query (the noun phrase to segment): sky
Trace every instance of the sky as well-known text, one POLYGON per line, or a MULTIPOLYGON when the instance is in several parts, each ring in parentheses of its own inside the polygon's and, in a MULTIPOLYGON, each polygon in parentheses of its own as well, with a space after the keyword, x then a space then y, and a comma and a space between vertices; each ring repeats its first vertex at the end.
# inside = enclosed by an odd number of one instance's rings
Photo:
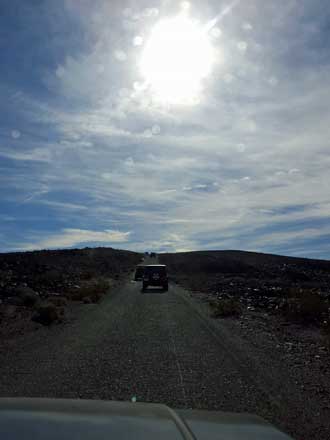
POLYGON ((0 251, 106 246, 142 251, 171 252, 205 249, 237 249, 306 257, 330 259, 330 1, 324 0, 179 1, 73 0, 2 0, 0 4, 0 201, 0 251), (185 41, 171 41, 183 33, 185 41))

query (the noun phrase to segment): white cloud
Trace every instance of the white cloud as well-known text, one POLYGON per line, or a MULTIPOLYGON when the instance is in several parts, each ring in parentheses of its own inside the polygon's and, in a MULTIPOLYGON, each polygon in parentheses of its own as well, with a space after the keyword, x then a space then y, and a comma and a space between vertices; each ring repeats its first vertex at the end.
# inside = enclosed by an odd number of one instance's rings
MULTIPOLYGON (((54 191, 73 191, 93 201, 93 210, 87 210, 75 203, 74 194, 71 201, 48 202, 52 209, 72 214, 84 210, 84 218, 92 219, 89 232, 100 234, 109 233, 94 231, 97 216, 108 216, 108 206, 113 216, 108 221, 126 221, 131 231, 138 224, 141 240, 154 246, 166 246, 170 249, 190 249, 203 245, 204 238, 228 245, 238 243, 241 235, 248 234, 245 246, 262 246, 262 239, 269 248, 273 242, 257 231, 263 228, 286 228, 288 223, 311 219, 316 222, 330 217, 328 188, 330 184, 329 166, 330 112, 330 65, 307 45, 314 33, 298 19, 302 10, 312 10, 313 6, 306 1, 298 9, 284 0, 277 5, 255 0, 255 9, 241 2, 232 14, 221 14, 221 38, 213 38, 212 42, 222 54, 223 61, 206 81, 206 91, 199 104, 185 109, 162 106, 154 102, 136 68, 143 43, 152 24, 167 9, 130 9, 116 2, 113 13, 109 14, 109 2, 101 1, 99 13, 88 20, 88 2, 71 2, 71 8, 85 26, 87 36, 92 35, 90 46, 65 57, 43 80, 63 104, 57 107, 29 99, 21 94, 15 98, 23 110, 28 121, 50 128, 59 144, 46 141, 43 149, 28 145, 25 150, 1 149, 0 156, 23 161, 38 161, 47 168, 26 180, 23 172, 12 179, 15 190, 35 194, 46 180, 54 191), (297 70, 292 56, 299 56, 305 61, 297 70), (295 211, 287 208, 304 204, 305 208, 295 211), (63 110, 68 99, 72 105, 69 111, 63 110), (176 244, 173 233, 183 241, 176 244)), ((76 230, 62 231, 63 242, 84 238, 76 230)), ((302 238, 292 228, 283 237, 288 241, 302 238)), ((199 14, 198 6, 193 5, 190 12, 199 14)), ((205 6, 200 17, 206 17, 209 9, 205 6)), ((128 237, 128 246, 139 246, 128 237)))
POLYGON ((298 240, 312 240, 315 238, 317 238, 330 235, 330 226, 324 226, 320 227, 301 228, 300 230, 288 231, 280 231, 263 235, 259 237, 254 241, 254 245, 258 248, 264 248, 270 245, 276 244, 277 246, 289 243, 289 244, 293 243, 298 240))
POLYGON ((54 201, 46 200, 38 200, 37 203, 39 204, 46 205, 59 210, 69 211, 73 210, 74 211, 88 210, 88 206, 83 205, 79 204, 63 202, 54 201))
POLYGON ((244 52, 246 51, 248 46, 246 42, 245 41, 241 41, 237 43, 237 47, 240 51, 244 52))
POLYGON ((18 139, 22 136, 21 135, 20 131, 15 129, 16 130, 12 130, 11 132, 11 135, 13 139, 18 139))
POLYGON ((124 51, 120 50, 115 50, 114 55, 114 56, 117 60, 123 62, 121 61, 126 61, 127 57, 126 53, 124 51))
POLYGON ((24 161, 29 161, 50 162, 51 160, 51 151, 46 148, 36 148, 34 149, 29 151, 23 150, 25 151, 5 150, 0 150, 0 156, 8 158, 13 160, 24 161))
POLYGON ((100 243, 110 245, 116 243, 123 243, 129 241, 130 232, 124 232, 113 230, 98 231, 70 228, 65 228, 59 233, 51 235, 48 237, 39 241, 22 246, 23 249, 28 250, 40 249, 59 248, 68 248, 88 243, 100 243))

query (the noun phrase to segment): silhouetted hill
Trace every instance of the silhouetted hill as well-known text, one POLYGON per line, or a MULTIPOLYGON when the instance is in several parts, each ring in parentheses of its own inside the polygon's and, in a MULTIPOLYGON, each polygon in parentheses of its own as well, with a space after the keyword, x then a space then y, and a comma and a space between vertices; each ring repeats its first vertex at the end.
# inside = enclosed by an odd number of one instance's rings
POLYGON ((64 290, 72 285, 77 283, 81 280, 87 280, 95 277, 104 276, 112 278, 118 277, 122 274, 129 270, 140 261, 141 255, 137 253, 129 251, 110 248, 85 248, 83 249, 57 250, 44 250, 40 251, 7 253, 0 254, 0 297, 6 295, 7 291, 18 285, 23 283, 35 290, 45 292, 54 290, 59 291, 64 290))
POLYGON ((227 288, 232 287, 240 290, 249 286, 259 288, 261 283, 274 286, 287 287, 297 286, 308 287, 328 287, 330 280, 330 261, 291 257, 269 254, 233 250, 229 251, 218 251, 200 251, 177 253, 165 253, 159 255, 160 261, 168 266, 170 274, 180 282, 184 280, 186 285, 194 290, 204 289, 216 291, 225 283, 227 288))

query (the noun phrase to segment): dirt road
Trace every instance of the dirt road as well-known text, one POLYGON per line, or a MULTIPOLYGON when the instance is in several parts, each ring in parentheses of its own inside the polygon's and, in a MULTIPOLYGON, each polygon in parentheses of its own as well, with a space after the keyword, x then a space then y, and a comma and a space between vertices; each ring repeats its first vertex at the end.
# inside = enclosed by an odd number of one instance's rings
POLYGON ((171 285, 168 293, 154 289, 142 294, 140 284, 128 279, 117 291, 109 293, 99 305, 81 305, 74 318, 65 324, 41 329, 32 334, 22 336, 10 344, 0 344, 0 396, 31 396, 123 400, 135 398, 139 401, 161 402, 176 408, 201 408, 240 412, 249 412, 261 415, 299 439, 310 438, 315 429, 302 409, 295 405, 295 392, 285 377, 265 370, 254 353, 239 340, 206 315, 201 305, 192 301, 188 294, 176 285, 171 285))

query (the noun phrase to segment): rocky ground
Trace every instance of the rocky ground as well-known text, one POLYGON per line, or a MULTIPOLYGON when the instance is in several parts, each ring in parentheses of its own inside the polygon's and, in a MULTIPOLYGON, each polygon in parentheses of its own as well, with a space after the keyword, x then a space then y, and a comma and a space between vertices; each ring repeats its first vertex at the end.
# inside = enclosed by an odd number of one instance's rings
POLYGON ((168 266, 170 276, 177 282, 193 292, 201 292, 203 297, 208 299, 214 304, 221 304, 227 301, 237 304, 238 311, 264 312, 286 318, 292 322, 297 321, 303 324, 312 324, 325 328, 329 319, 330 297, 330 261, 301 259, 249 252, 231 251, 204 251, 161 255, 161 261, 168 266))
MULTIPOLYGON (((160 255, 161 261, 168 265, 170 274, 173 280, 189 290, 191 296, 199 301, 210 315, 218 319, 228 331, 246 341, 247 346, 253 348, 258 353, 259 363, 264 365, 264 370, 276 375, 280 370, 291 379, 300 391, 296 398, 297 408, 304 406, 309 409, 310 417, 315 421, 322 419, 330 428, 330 372, 328 367, 330 359, 330 262, 239 252, 218 252, 217 251, 160 255)), ((323 439, 324 432, 315 436, 323 439)))
POLYGON ((199 302, 189 296, 185 290, 172 283, 168 292, 152 289, 142 293, 140 283, 132 281, 132 275, 117 289, 104 296, 98 304, 77 305, 62 325, 42 326, 35 332, 0 341, 0 396, 50 397, 96 399, 154 402, 164 403, 174 408, 188 408, 253 413, 261 416, 298 440, 308 440, 314 437, 320 440, 329 440, 329 416, 313 395, 305 405, 305 394, 281 363, 282 367, 277 369, 279 360, 269 356, 225 326, 223 320, 215 320, 204 314, 199 302), (319 417, 311 413, 309 406, 319 409, 319 417))
POLYGON ((81 249, 0 254, 0 338, 11 338, 24 333, 38 329, 40 325, 60 324, 64 321, 76 303, 90 304, 98 302, 105 292, 111 288, 115 288, 118 283, 141 259, 141 255, 136 253, 108 248, 81 249))
POLYGON ((330 358, 327 332, 329 263, 239 252, 222 252, 162 255, 159 261, 168 264, 171 279, 169 293, 153 289, 141 294, 141 284, 133 281, 133 266, 141 260, 141 255, 119 251, 86 249, 82 250, 0 255, 2 278, 0 338, 0 396, 59 397, 129 400, 133 397, 143 401, 162 402, 176 408, 214 409, 258 414, 299 440, 314 438, 326 440, 330 439, 330 372, 327 368, 330 358))

